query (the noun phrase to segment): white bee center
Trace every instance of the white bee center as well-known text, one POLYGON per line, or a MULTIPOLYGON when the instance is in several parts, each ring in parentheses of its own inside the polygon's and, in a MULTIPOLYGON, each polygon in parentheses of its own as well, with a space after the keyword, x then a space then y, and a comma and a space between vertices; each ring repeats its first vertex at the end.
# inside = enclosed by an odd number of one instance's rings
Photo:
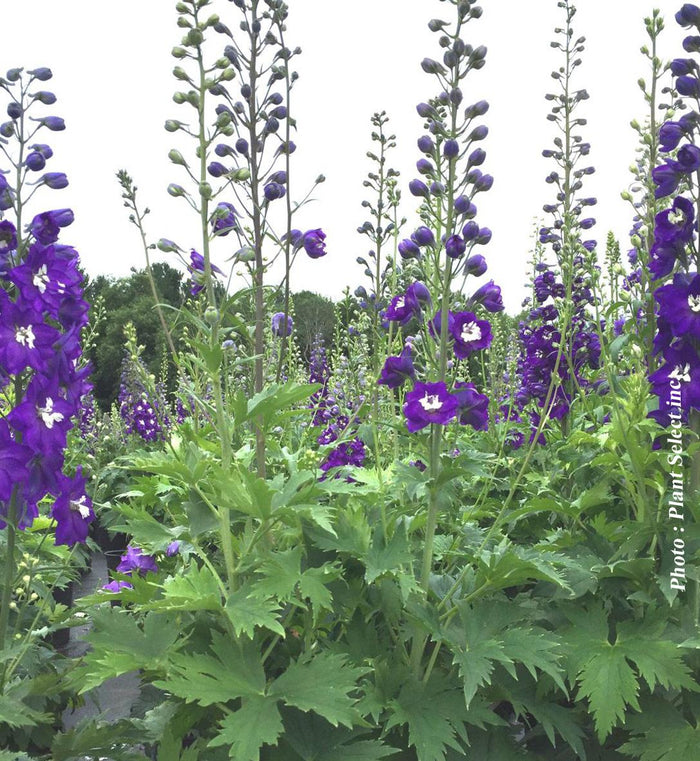
POLYGON ((700 295, 688 295, 688 303, 690 307, 693 312, 700 312, 700 295))
POLYGON ((685 216, 682 210, 677 209, 674 211, 670 211, 668 217, 668 221, 673 225, 678 225, 685 221, 685 216))
POLYGON ((35 335, 31 325, 24 327, 19 327, 15 334, 16 342, 33 350, 35 347, 35 335))
POLYGON ((86 496, 82 495, 79 500, 70 500, 70 508, 75 511, 78 511, 83 519, 87 519, 90 515, 90 511, 89 507, 86 503, 86 496))
POLYGON ((46 290, 47 286, 50 281, 50 279, 47 272, 47 268, 45 264, 42 264, 34 275, 32 281, 34 286, 43 294, 46 290))
POLYGON ((399 296, 396 300, 395 305, 395 309, 402 309, 405 305, 405 299, 403 296, 399 296))
POLYGON ((53 410, 54 403, 52 397, 47 397, 45 405, 46 406, 37 408, 38 413, 46 427, 51 430, 56 422, 60 422, 64 420, 64 415, 61 413, 53 410))
POLYGON ((482 334, 481 329, 476 322, 468 322, 462 328, 461 335, 460 335, 462 342, 466 343, 479 340, 482 338, 482 334))
POLYGON ((438 410, 444 405, 440 400, 438 395, 434 395, 426 394, 423 398, 419 400, 421 405, 424 410, 428 412, 438 410))

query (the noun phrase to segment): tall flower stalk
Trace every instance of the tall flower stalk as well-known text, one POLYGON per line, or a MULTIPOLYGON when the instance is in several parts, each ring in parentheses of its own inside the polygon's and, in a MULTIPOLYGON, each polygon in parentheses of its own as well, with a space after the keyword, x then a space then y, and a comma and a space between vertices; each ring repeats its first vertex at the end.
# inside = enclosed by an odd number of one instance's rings
POLYGON ((74 222, 72 210, 64 208, 36 214, 27 225, 24 221, 29 200, 43 188, 58 190, 68 185, 65 173, 44 170, 53 153, 50 146, 38 142, 44 130, 61 131, 66 127, 62 118, 37 114, 42 105, 53 105, 57 96, 39 88, 53 76, 48 67, 26 71, 16 67, 0 78, 0 88, 7 97, 9 121, 0 124, 0 151, 11 169, 0 172, 0 384, 11 407, 0 422, 0 528, 6 528, 7 539, 0 611, 0 652, 5 647, 10 615, 10 603, 16 571, 15 554, 17 532, 30 527, 39 513, 39 505, 45 497, 53 497, 54 543, 72 545, 85 541, 94 514, 81 467, 70 477, 63 473, 67 434, 81 410, 81 399, 90 388, 86 378, 89 369, 82 359, 81 330, 87 323, 88 304, 83 300, 77 252, 70 246, 58 242, 60 230, 74 222))
MULTIPOLYGON (((435 534, 440 510, 439 483, 445 426, 455 420, 482 430, 487 425, 488 399, 471 384, 460 380, 461 363, 490 344, 491 332, 488 321, 480 318, 479 310, 498 311, 503 308, 499 289, 491 280, 467 299, 453 287, 469 275, 482 275, 486 269, 485 259, 472 249, 490 242, 491 230, 477 226, 475 196, 490 189, 493 179, 479 168, 487 155, 477 144, 485 138, 489 130, 477 121, 489 110, 485 100, 464 107, 462 83, 470 72, 484 67, 486 48, 471 46, 462 37, 466 23, 481 16, 482 9, 468 2, 453 2, 456 18, 451 22, 433 18, 428 27, 439 36, 443 62, 427 58, 422 61, 422 69, 437 80, 437 96, 417 106, 418 114, 424 119, 427 132, 417 142, 423 156, 416 165, 420 176, 409 183, 409 193, 421 200, 420 215, 422 223, 409 238, 398 244, 403 260, 415 259, 419 277, 404 292, 394 296, 383 314, 386 320, 416 332, 400 355, 387 358, 380 381, 397 390, 407 381, 412 381, 412 390, 404 394, 403 411, 410 434, 427 430, 427 437, 421 437, 431 477, 425 527, 424 546, 418 582, 427 596, 434 556, 435 534)), ((416 674, 420 673, 426 637, 416 630, 410 660, 416 674)))

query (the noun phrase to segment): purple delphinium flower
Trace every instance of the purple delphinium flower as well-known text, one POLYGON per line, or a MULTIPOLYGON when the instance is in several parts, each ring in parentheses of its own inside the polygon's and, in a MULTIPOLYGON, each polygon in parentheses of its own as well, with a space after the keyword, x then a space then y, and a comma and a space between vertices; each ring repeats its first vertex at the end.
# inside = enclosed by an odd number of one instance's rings
POLYGON ((293 327, 293 320, 291 315, 287 315, 286 324, 286 332, 285 329, 285 316, 284 312, 276 312, 271 319, 271 329, 274 336, 280 337, 291 334, 293 327))
POLYGON ((305 232, 302 241, 302 246, 309 257, 315 259, 325 256, 327 252, 325 248, 325 244, 326 234, 320 229, 314 229, 305 232))
POLYGON ((70 478, 62 475, 59 479, 59 492, 51 511, 51 515, 57 521, 55 544, 59 545, 63 544, 71 546, 77 543, 84 543, 87 537, 89 526, 95 516, 92 507, 92 502, 85 489, 87 479, 82 475, 82 470, 79 466, 74 477, 70 478))
POLYGON ((391 301, 385 312, 385 318, 390 321, 397 322, 402 325, 407 325, 413 317, 419 316, 421 311, 419 301, 413 293, 407 291, 405 294, 395 296, 391 301))
POLYGON ((170 557, 174 556, 178 554, 180 550, 181 542, 178 540, 173 540, 167 547, 165 553, 166 557, 170 557))
POLYGON ((444 382, 440 381, 433 383, 423 383, 419 382, 415 384, 413 390, 406 394, 403 410, 406 419, 408 431, 412 433, 416 432, 431 424, 447 425, 457 414, 459 406, 459 401, 456 396, 450 394, 444 382))
POLYGON ((454 351, 456 356, 461 359, 466 359, 472 352, 487 348, 492 342, 491 324, 485 320, 477 320, 475 315, 470 312, 460 312, 453 315, 453 319, 450 326, 450 332, 454 340, 454 351))
POLYGON ((122 556, 116 570, 122 573, 131 573, 136 570, 140 575, 144 575, 149 572, 158 573, 158 567, 154 557, 144 553, 142 549, 130 545, 127 549, 126 553, 122 556))
POLYGON ((124 589, 133 589, 133 585, 127 581, 121 580, 114 580, 106 584, 101 587, 102 590, 112 593, 117 593, 124 589))
POLYGON ((688 275, 677 273, 674 277, 672 283, 656 288, 655 297, 659 305, 659 316, 665 320, 673 335, 678 337, 689 336, 700 340, 700 275, 695 273, 688 275))
MULTIPOLYGON (((188 270, 191 275, 191 283, 190 292, 192 296, 196 296, 205 289, 205 263, 204 256, 192 248, 190 255, 190 265, 188 265, 188 270)), ((224 273, 215 265, 211 264, 212 275, 220 274, 222 277, 224 273)))
POLYGON ((230 232, 238 229, 237 215, 235 208, 232 204, 225 202, 220 202, 217 205, 211 217, 212 229, 213 233, 218 237, 226 237, 230 232))
POLYGON ((501 293, 501 289, 492 280, 482 286, 473 294, 469 300, 469 306, 481 304, 488 311, 492 313, 498 312, 504 309, 501 293))
POLYGON ((453 393, 458 401, 458 409, 459 421, 461 425, 470 425, 476 430, 488 430, 488 406, 489 402, 488 397, 477 392, 474 384, 457 381, 455 384, 453 393))
POLYGON ((415 378, 415 370, 411 356, 411 345, 405 347, 399 356, 392 356, 387 358, 381 373, 378 383, 393 389, 401 386, 406 380, 415 378))

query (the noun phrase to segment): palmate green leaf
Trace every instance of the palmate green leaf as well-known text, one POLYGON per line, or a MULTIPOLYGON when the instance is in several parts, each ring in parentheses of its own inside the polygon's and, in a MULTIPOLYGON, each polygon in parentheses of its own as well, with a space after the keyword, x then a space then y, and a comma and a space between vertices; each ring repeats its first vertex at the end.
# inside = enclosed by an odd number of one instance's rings
POLYGON ((485 684, 489 683, 497 661, 512 667, 512 662, 509 657, 504 654, 502 643, 496 639, 486 637, 481 640, 472 640, 464 644, 463 648, 455 650, 453 661, 458 666, 463 682, 464 699, 468 708, 478 689, 485 684))
POLYGON ((226 604, 225 611, 233 626, 236 636, 244 634, 252 638, 255 632, 255 627, 266 628, 275 633, 284 636, 284 629, 279 621, 280 606, 276 601, 267 597, 261 597, 256 594, 255 589, 245 585, 230 595, 226 604))
POLYGON ((464 602, 458 603, 459 625, 455 622, 446 631, 453 648, 454 661, 459 667, 463 683, 465 701, 469 706, 479 687, 489 683, 496 663, 501 664, 515 679, 517 663, 522 664, 534 678, 538 679, 538 670, 548 674, 566 694, 566 689, 559 663, 559 641, 554 634, 523 619, 523 612, 513 608, 509 601, 494 598, 472 605, 464 602))
POLYGON ((560 569, 567 563, 564 556, 546 549, 535 549, 519 547, 505 540, 493 551, 485 551, 476 558, 477 564, 476 584, 492 591, 521 585, 531 581, 539 580, 552 582, 557 586, 572 592, 560 569))
POLYGON ((162 669, 166 666, 169 653, 179 636, 179 629, 173 617, 163 613, 149 612, 144 619, 142 628, 131 613, 118 608, 102 607, 95 610, 92 616, 93 628, 85 638, 93 647, 85 656, 81 672, 82 684, 80 690, 81 694, 100 684, 108 678, 139 669, 162 669))
POLYGON ((621 623, 618 628, 617 642, 624 648, 627 658, 635 664, 639 674, 646 682, 652 693, 657 683, 666 688, 686 689, 697 692, 700 688, 692 675, 692 671, 683 661, 683 652, 677 644, 663 637, 666 622, 651 621, 640 627, 639 623, 621 623))
POLYGON ((283 600, 290 598, 293 594, 301 578, 301 569, 302 551, 301 547, 295 547, 287 550, 268 554, 258 570, 262 577, 254 583, 255 593, 265 597, 276 597, 283 600))
POLYGON ((349 729, 342 727, 334 727, 313 712, 303 712, 285 706, 282 710, 284 725, 284 732, 278 748, 265 753, 273 761, 288 761, 292 758, 304 761, 376 761, 396 753, 396 749, 377 739, 364 739, 368 731, 362 728, 349 729), (290 746, 293 752, 290 757, 290 746))
POLYGON ((162 585, 163 597, 143 607, 154 609, 183 610, 219 610, 222 606, 222 594, 216 579, 211 571, 205 566, 199 567, 194 563, 192 563, 180 574, 166 578, 162 585))
POLYGON ((0 750, 0 761, 35 761, 23 752, 17 752, 2 750, 0 750))
POLYGON ((390 700, 391 715, 386 725, 387 730, 396 726, 407 725, 409 734, 409 742, 415 749, 419 761, 445 761, 448 747, 463 754, 463 748, 458 739, 466 743, 467 739, 464 725, 469 715, 461 692, 443 684, 438 680, 433 678, 426 683, 411 679, 404 684, 397 698, 390 700))
POLYGON ((372 543, 364 559, 365 567, 365 579, 369 585, 383 574, 393 572, 406 565, 410 566, 413 559, 408 539, 404 527, 401 525, 397 527, 393 534, 385 546, 381 531, 376 531, 372 539, 372 543))
POLYGON ((47 714, 33 709, 25 704, 21 699, 20 694, 28 691, 19 684, 7 686, 5 692, 0 695, 0 723, 5 724, 11 727, 28 727, 33 726, 50 721, 51 717, 47 714))
POLYGON ((355 701, 350 694, 357 690, 359 680, 369 669, 351 666, 345 655, 324 651, 302 660, 291 663, 287 670, 272 683, 268 692, 269 696, 281 699, 288 705, 304 711, 314 711, 336 727, 339 723, 350 727, 358 716, 354 706, 355 701))
POLYGON ((569 745, 579 758, 585 758, 585 752, 582 741, 586 735, 585 731, 575 720, 576 712, 559 704, 554 700, 541 699, 537 694, 537 683, 526 684, 524 679, 513 679, 511 684, 505 685, 500 685, 506 697, 513 707, 514 714, 524 717, 528 714, 534 717, 544 731, 553 748, 557 748, 556 733, 569 745))
POLYGON ((178 653, 171 656, 167 678, 153 682, 155 687, 162 689, 189 702, 196 702, 202 706, 207 706, 220 702, 227 702, 235 698, 260 696, 264 694, 265 686, 265 674, 257 649, 251 640, 234 640, 216 631, 212 636, 211 653, 178 653))
POLYGON ((627 661, 624 648, 617 644, 612 646, 607 642, 599 642, 597 646, 597 651, 585 664, 579 677, 579 694, 588 698, 591 709, 594 715, 594 721, 598 738, 602 742, 617 723, 623 720, 627 705, 639 711, 638 695, 639 687, 633 670, 627 661))
POLYGON ((326 585, 340 577, 343 569, 333 564, 327 563, 322 566, 306 569, 302 575, 299 585, 301 597, 309 599, 314 610, 314 616, 316 621, 323 610, 332 610, 333 595, 326 585))
POLYGON ((229 714, 221 721, 219 732, 215 738, 209 742, 209 748, 228 744, 230 758, 236 761, 259 761, 261 747, 266 744, 274 746, 283 730, 282 720, 276 701, 260 695, 243 698, 240 708, 233 713, 229 714))
POLYGON ((295 382, 289 382, 283 385, 277 384, 271 384, 248 400, 245 420, 236 422, 242 422, 260 417, 263 419, 264 427, 268 427, 274 420, 276 414, 297 403, 309 398, 312 394, 320 388, 320 384, 299 384, 295 382))
POLYGON ((565 694, 568 692, 562 677, 562 670, 559 664, 559 656, 558 651, 560 644, 555 635, 541 628, 531 628, 518 625, 504 631, 502 635, 503 651, 513 662, 518 662, 524 665, 534 679, 537 679, 537 670, 549 675, 565 694))
POLYGON ((143 761, 144 757, 142 753, 119 748, 123 743, 136 741, 132 734, 128 721, 124 720, 111 724, 98 723, 94 720, 88 720, 65 732, 56 735, 51 745, 51 755, 52 761, 72 761, 86 757, 92 759, 108 757, 126 761, 130 759, 137 761, 143 761))
POLYGON ((689 761, 698 757, 698 749, 700 745, 700 726, 695 727, 685 722, 680 726, 654 725, 642 734, 637 734, 620 747, 618 751, 639 761, 689 761))

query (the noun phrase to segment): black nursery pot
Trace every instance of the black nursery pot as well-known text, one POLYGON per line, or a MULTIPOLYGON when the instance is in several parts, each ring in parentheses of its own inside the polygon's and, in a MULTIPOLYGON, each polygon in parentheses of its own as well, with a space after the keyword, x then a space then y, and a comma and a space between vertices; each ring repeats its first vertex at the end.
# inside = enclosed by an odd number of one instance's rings
POLYGON ((94 525, 93 538, 105 557, 109 570, 114 571, 119 563, 121 556, 125 553, 128 542, 128 538, 126 534, 122 533, 111 533, 101 524, 94 525))
MULTIPOLYGON (((74 596, 74 582, 70 582, 63 588, 54 587, 52 591, 52 595, 56 603, 64 605, 68 608, 72 607, 74 596)), ((70 628, 64 628, 55 631, 48 635, 47 640, 55 650, 60 650, 64 649, 68 646, 70 634, 70 628)))

